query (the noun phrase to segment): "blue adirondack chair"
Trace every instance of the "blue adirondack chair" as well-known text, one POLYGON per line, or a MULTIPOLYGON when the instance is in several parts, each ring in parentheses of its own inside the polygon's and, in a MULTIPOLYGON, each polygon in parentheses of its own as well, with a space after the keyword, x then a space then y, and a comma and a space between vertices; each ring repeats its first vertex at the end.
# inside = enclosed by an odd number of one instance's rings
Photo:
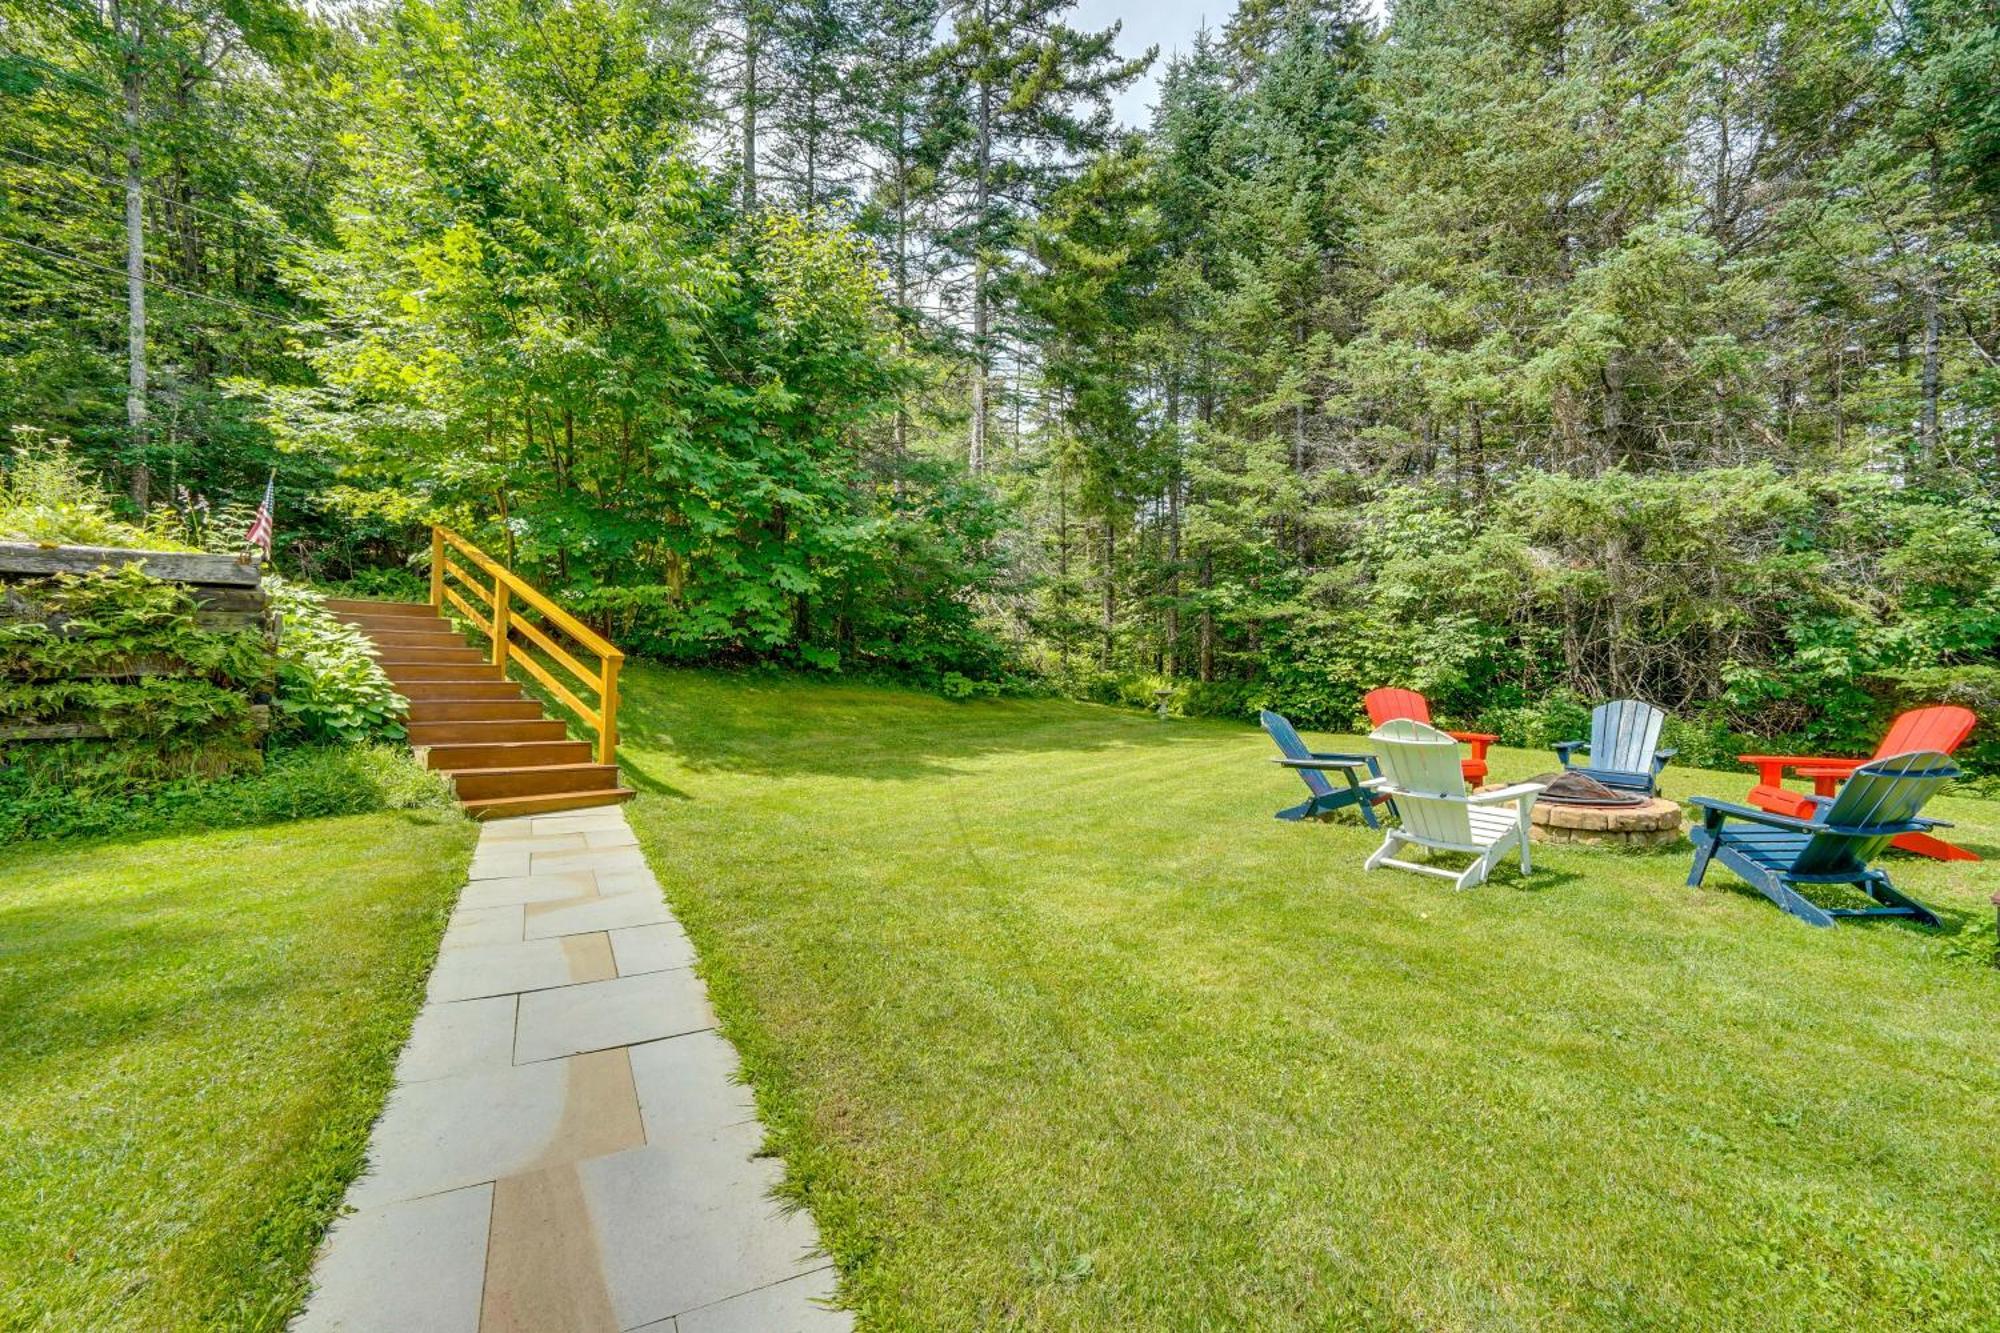
POLYGON ((1657 748, 1666 715, 1662 709, 1639 700, 1621 700, 1601 705, 1593 711, 1590 742, 1572 741, 1557 743, 1554 748, 1565 770, 1578 772, 1612 788, 1655 794, 1658 775, 1677 750, 1657 748), (1588 764, 1574 763, 1573 754, 1580 749, 1590 756, 1588 764))
POLYGON ((1298 821, 1327 814, 1354 805, 1369 828, 1381 827, 1373 809, 1374 803, 1388 798, 1368 792, 1362 785, 1363 779, 1379 776, 1374 756, 1363 754, 1318 753, 1310 750, 1288 719, 1270 710, 1260 710, 1260 721, 1278 747, 1281 756, 1278 762, 1297 771, 1311 794, 1309 801, 1277 812, 1276 819, 1298 821), (1336 787, 1328 778, 1329 771, 1343 775, 1346 787, 1336 787))
POLYGON ((1928 798, 1960 774, 1942 752, 1915 751, 1870 762, 1855 770, 1834 798, 1814 798, 1815 816, 1806 820, 1700 796, 1693 801, 1705 811, 1703 824, 1691 832, 1696 851, 1687 884, 1699 886, 1712 859, 1718 859, 1785 910, 1817 926, 1832 926, 1842 916, 1908 916, 1933 926, 1939 921, 1928 909, 1894 889, 1886 872, 1868 865, 1897 835, 1950 825, 1918 817, 1928 798), (1825 908, 1806 899, 1798 889, 1814 885, 1851 885, 1879 904, 1871 907, 1825 908), (1730 827, 1733 820, 1749 827, 1730 827))

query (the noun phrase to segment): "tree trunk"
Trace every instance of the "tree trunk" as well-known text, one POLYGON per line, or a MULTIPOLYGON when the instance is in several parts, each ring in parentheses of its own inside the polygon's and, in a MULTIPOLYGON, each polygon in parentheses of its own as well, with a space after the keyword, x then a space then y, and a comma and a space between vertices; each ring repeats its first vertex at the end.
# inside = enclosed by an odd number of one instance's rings
MULTIPOLYGON (((908 203, 909 170, 906 114, 900 91, 896 114, 895 158, 895 288, 897 336, 899 358, 907 363, 909 314, 908 203)), ((909 417, 905 387, 898 379, 893 432, 893 446, 897 464, 893 486, 896 498, 902 498, 904 491, 904 463, 907 457, 909 417)))
MULTIPOLYGON (((1215 623, 1213 611, 1204 600, 1198 627, 1198 652, 1200 680, 1205 683, 1215 680, 1215 623)), ((1212 588, 1213 579, 1212 558, 1208 553, 1204 553, 1201 565, 1200 585, 1205 592, 1212 588)))
POLYGON ((1177 676, 1178 658, 1181 541, 1180 402, 1178 378, 1170 379, 1167 392, 1167 416, 1173 444, 1169 467, 1166 501, 1167 517, 1167 601, 1164 618, 1165 646, 1162 667, 1163 674, 1170 683, 1177 676))
POLYGON ((1102 635, 1101 666, 1108 671, 1112 668, 1114 659, 1116 603, 1115 584, 1115 527, 1112 517, 1104 518, 1104 560, 1102 594, 1102 635))
MULTIPOLYGON (((1935 255, 1936 238, 1935 234, 1926 236, 1924 245, 1925 259, 1922 292, 1923 335, 1921 373, 1921 408, 1919 442, 1919 468, 1927 472, 1937 464, 1940 448, 1939 421, 1939 401, 1941 390, 1941 310, 1940 291, 1941 277, 1935 255)), ((1937 184, 1940 167, 1938 150, 1933 144, 1929 172, 1932 226, 1938 226, 1937 184)))
POLYGON ((746 213, 754 211, 757 205, 757 165, 758 69, 761 37, 757 7, 758 0, 752 0, 744 7, 744 61, 742 147, 743 164, 742 207, 746 213))
POLYGON ((1070 538, 1067 504, 1067 469, 1058 461, 1057 468, 1058 496, 1058 572, 1057 589, 1058 607, 1061 614, 1058 619, 1058 637, 1059 659, 1066 673, 1070 664, 1070 636, 1068 620, 1070 593, 1070 538))
POLYGON ((120 6, 115 3, 111 11, 114 30, 124 46, 122 82, 123 90, 125 224, 126 238, 128 368, 127 412, 131 454, 130 495, 133 504, 143 512, 150 504, 150 471, 147 458, 148 432, 147 311, 146 306, 141 134, 143 110, 144 74, 137 26, 127 21, 120 6))
MULTIPOLYGON (((968 469, 975 474, 984 470, 987 450, 989 322, 986 261, 987 215, 990 204, 992 125, 992 76, 982 70, 978 98, 975 180, 974 271, 972 307, 973 374, 968 469)), ((981 17, 989 32, 992 17, 990 0, 982 0, 981 17)))

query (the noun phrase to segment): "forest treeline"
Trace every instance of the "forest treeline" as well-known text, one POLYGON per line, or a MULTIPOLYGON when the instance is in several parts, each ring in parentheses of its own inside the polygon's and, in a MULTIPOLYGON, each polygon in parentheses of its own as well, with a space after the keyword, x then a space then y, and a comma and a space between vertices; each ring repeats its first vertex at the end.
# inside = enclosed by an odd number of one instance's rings
POLYGON ((1235 712, 1269 701, 1312 723, 1347 724, 1371 685, 1424 688, 1442 713, 1538 742, 1604 696, 1649 696, 1726 750, 1731 731, 1863 744, 1898 701, 1947 696, 2000 705, 2000 10, 1994 0, 1400 1, 1378 22, 1353 5, 1254 0, 1165 62, 1149 124, 1121 128, 1109 107, 1154 58, 1073 24, 1063 0, 398 0, 319 12, 275 0, 0 0, 0 423, 69 441, 139 508, 252 495, 278 469, 281 563, 318 580, 389 589, 439 518, 485 541, 639 653, 894 670, 964 693, 1031 678, 1090 696, 1147 700, 1164 679, 1189 710, 1235 712), (142 255, 143 357, 134 357, 133 250, 142 255))

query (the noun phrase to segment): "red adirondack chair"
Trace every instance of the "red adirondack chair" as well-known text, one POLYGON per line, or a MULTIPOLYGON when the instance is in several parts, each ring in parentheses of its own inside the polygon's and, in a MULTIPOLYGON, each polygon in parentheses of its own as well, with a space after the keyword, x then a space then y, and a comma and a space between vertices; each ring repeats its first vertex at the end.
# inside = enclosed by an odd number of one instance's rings
MULTIPOLYGON (((1749 792, 1748 803, 1771 813, 1810 819, 1817 813, 1816 798, 1831 799, 1854 770, 1875 760, 1915 751, 1936 751, 1951 755, 1978 723, 1973 711, 1959 706, 1934 705, 1899 714, 1870 758, 1742 755, 1738 761, 1758 767, 1758 784, 1749 792), (1783 786, 1786 769, 1814 784, 1813 798, 1783 786)), ((1904 833, 1893 839, 1891 846, 1941 860, 1979 861, 1978 855, 1927 833, 1904 833)))
MULTIPOLYGON (((1363 698, 1372 729, 1392 720, 1407 719, 1431 725, 1430 709, 1424 696, 1414 691, 1396 688, 1377 688, 1363 698)), ((1497 735, 1445 730, 1446 735, 1471 747, 1471 756, 1460 761, 1464 780, 1473 787, 1483 783, 1488 773, 1486 754, 1488 746, 1499 739, 1497 735)))

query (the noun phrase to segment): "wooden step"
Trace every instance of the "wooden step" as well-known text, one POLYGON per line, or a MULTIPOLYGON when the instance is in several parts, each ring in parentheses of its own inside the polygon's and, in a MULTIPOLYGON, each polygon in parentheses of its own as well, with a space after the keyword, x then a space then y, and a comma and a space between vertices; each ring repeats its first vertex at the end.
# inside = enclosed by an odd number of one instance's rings
MULTIPOLYGON (((506 722, 543 721, 545 715, 539 703, 531 699, 509 697, 489 699, 443 698, 411 701, 407 718, 412 726, 446 723, 495 724, 506 722)), ((561 722, 550 720, 549 725, 561 727, 561 722)))
POLYGON ((415 630, 364 628, 364 633, 376 647, 386 654, 394 650, 429 648, 466 648, 470 646, 464 637, 439 622, 435 627, 415 630))
POLYGON ((593 748, 586 742, 563 739, 541 740, 445 743, 426 746, 424 753, 425 765, 432 770, 455 773, 474 770, 545 768, 588 764, 593 748))
POLYGON ((328 598, 324 604, 329 610, 339 614, 378 617, 396 616, 434 617, 439 614, 437 609, 427 602, 417 603, 405 603, 364 599, 350 599, 328 598))
POLYGON ((371 638, 389 635, 418 634, 446 634, 461 643, 466 641, 442 616, 429 618, 414 616, 380 617, 342 614, 337 617, 341 622, 359 630, 371 638))
POLYGON ((370 639, 380 667, 409 705, 407 735, 430 769, 448 774, 467 813, 477 819, 614 805, 635 794, 619 784, 617 765, 592 763, 593 746, 569 738, 564 722, 546 717, 537 701, 524 697, 521 687, 492 665, 486 651, 469 642, 429 605, 334 599, 328 603, 335 613, 370 639))
POLYGON ((471 662, 386 662, 381 665, 391 682, 398 685, 426 681, 499 682, 505 679, 499 668, 475 661, 471 662))
POLYGON ((561 721, 541 717, 532 700, 526 705, 536 713, 532 718, 486 718, 433 721, 412 720, 407 727, 409 743, 415 747, 541 741, 563 741, 568 739, 567 729, 561 721))
POLYGON ((610 789, 551 793, 527 796, 493 798, 461 801, 463 808, 470 817, 479 820, 548 813, 620 804, 636 794, 631 788, 615 787, 610 789))
POLYGON ((391 677, 395 690, 413 703, 440 701, 460 703, 516 702, 524 698, 519 684, 510 680, 488 678, 471 680, 461 679, 422 679, 398 681, 391 677))
POLYGON ((437 663, 490 663, 489 655, 460 641, 454 645, 428 646, 413 646, 377 643, 377 660, 386 670, 392 666, 437 663))
POLYGON ((618 770, 615 764, 571 763, 565 764, 469 769, 453 773, 452 780, 462 802, 508 797, 609 790, 618 787, 618 770))

